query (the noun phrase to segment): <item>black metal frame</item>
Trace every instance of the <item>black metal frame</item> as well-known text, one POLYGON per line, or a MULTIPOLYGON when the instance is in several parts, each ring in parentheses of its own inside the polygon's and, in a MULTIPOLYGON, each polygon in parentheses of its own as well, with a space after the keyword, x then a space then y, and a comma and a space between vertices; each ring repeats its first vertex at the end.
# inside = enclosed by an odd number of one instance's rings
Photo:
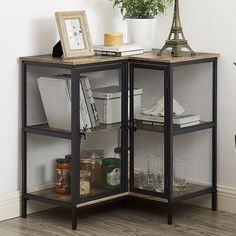
MULTIPOLYGON (((168 224, 172 224, 172 208, 174 203, 209 193, 212 193, 212 210, 217 210, 217 58, 205 59, 192 61, 173 63, 166 63, 162 62, 158 63, 126 59, 114 62, 105 62, 76 66, 36 62, 22 60, 22 217, 27 217, 27 200, 35 200, 72 209, 72 229, 77 229, 77 217, 78 203, 81 203, 117 194, 124 192, 128 192, 128 160, 123 157, 128 157, 128 129, 130 132, 129 138, 130 146, 130 191, 143 194, 159 197, 166 200, 168 219, 168 224), (122 107, 121 138, 122 161, 121 166, 122 176, 120 189, 87 198, 80 198, 79 193, 79 182, 77 177, 79 172, 79 159, 81 134, 80 131, 80 114, 79 110, 80 98, 80 77, 81 73, 85 73, 108 70, 119 69, 121 73, 122 107), (165 148, 164 146, 165 164, 165 189, 164 193, 157 193, 134 188, 134 134, 136 127, 134 117, 134 95, 133 91, 134 85, 134 68, 140 68, 164 71, 165 120, 164 131, 165 148), (27 126, 27 66, 35 66, 59 68, 70 69, 72 74, 72 126, 71 133, 60 131, 52 131, 35 126, 27 126), (27 133, 42 135, 66 139, 71 139, 72 165, 72 185, 71 202, 64 202, 57 200, 35 195, 27 192, 27 133), (213 93, 212 102, 212 122, 208 122, 194 126, 180 129, 174 129, 172 122, 173 118, 172 114, 173 106, 173 67, 178 66, 196 64, 202 63, 213 63, 213 85, 212 89, 213 93), (212 129, 212 186, 203 190, 178 197, 173 197, 173 136, 181 134, 203 130, 206 129, 212 129), (130 88, 130 111, 128 111, 128 83, 130 88), (130 112, 130 121, 128 121, 128 112, 130 112)), ((124 199, 128 199, 128 197, 118 197, 117 200, 124 199)))
POLYGON ((173 63, 155 62, 157 63, 143 61, 131 60, 130 65, 130 116, 130 125, 131 167, 131 192, 134 192, 162 198, 166 199, 168 224, 172 224, 172 208, 174 203, 207 194, 212 193, 212 210, 217 210, 217 57, 212 59, 205 59, 190 61, 173 63), (160 193, 152 192, 145 190, 134 188, 134 151, 135 147, 134 140, 134 133, 137 129, 134 118, 134 106, 133 108, 134 101, 133 97, 134 81, 134 72, 135 68, 149 69, 163 71, 164 73, 164 90, 165 110, 164 137, 164 165, 165 177, 164 192, 160 193), (212 77, 213 84, 212 91, 212 121, 203 123, 195 126, 178 129, 173 129, 173 71, 174 67, 179 66, 198 64, 202 64, 203 63, 212 63, 213 72, 212 77), (176 197, 173 196, 173 136, 193 132, 199 131, 212 128, 212 186, 202 190, 176 197))
MULTIPOLYGON (((127 60, 122 60, 124 61, 89 64, 78 66, 69 66, 46 63, 31 62, 25 61, 22 62, 22 213, 21 213, 24 218, 27 216, 27 200, 34 200, 56 205, 62 207, 71 208, 72 212, 72 229, 77 229, 77 216, 78 204, 114 195, 128 191, 128 178, 127 171, 128 161, 126 157, 128 156, 128 105, 128 65, 127 60), (109 70, 120 70, 122 95, 121 118, 121 148, 122 152, 121 165, 121 188, 113 190, 93 196, 85 198, 80 198, 79 189, 80 189, 79 182, 77 177, 80 169, 80 163, 79 159, 81 135, 80 126, 80 75, 83 73, 95 72, 109 70), (60 131, 54 131, 42 129, 35 126, 27 126, 27 66, 31 66, 38 65, 36 66, 71 69, 72 85, 72 100, 71 133, 60 131), (30 133, 66 139, 71 139, 72 166, 71 191, 71 202, 65 202, 58 200, 32 194, 27 192, 27 133, 30 133)), ((124 199, 122 197, 118 199, 124 199)))

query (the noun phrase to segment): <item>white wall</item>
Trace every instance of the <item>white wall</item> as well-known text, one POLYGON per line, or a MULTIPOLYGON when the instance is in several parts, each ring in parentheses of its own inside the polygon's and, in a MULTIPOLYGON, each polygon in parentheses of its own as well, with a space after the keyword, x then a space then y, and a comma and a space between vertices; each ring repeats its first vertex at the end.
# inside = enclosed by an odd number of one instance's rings
MULTIPOLYGON (((20 189, 20 128, 21 124, 20 117, 20 77, 18 57, 24 55, 32 55, 46 53, 50 53, 53 45, 58 39, 56 26, 53 13, 57 11, 86 9, 93 42, 96 43, 102 42, 102 34, 106 31, 126 31, 125 26, 118 11, 112 9, 112 5, 109 0, 91 0, 87 1, 79 0, 54 0, 48 1, 10 0, 5 3, 0 18, 0 28, 2 33, 0 43, 1 53, 0 62, 1 68, 0 105, 2 109, 0 126, 1 130, 0 138, 1 148, 0 181, 0 193, 5 193, 14 191, 20 189)), ((236 161, 236 157, 234 145, 234 133, 236 129, 236 110, 234 108, 236 81, 234 77, 236 70, 232 63, 236 56, 235 40, 236 34, 234 29, 236 29, 236 0, 223 1, 217 0, 189 0, 187 1, 181 1, 181 10, 182 22, 186 38, 195 51, 200 51, 219 52, 221 55, 219 62, 219 184, 236 188, 236 176, 235 171, 236 161)), ((171 22, 173 8, 171 8, 169 13, 158 20, 156 43, 156 47, 161 47, 168 34, 171 22)))
POLYGON ((21 0, 23 1, 13 0, 3 2, 0 18, 1 37, 0 42, 1 58, 0 56, 1 73, 0 100, 0 106, 2 110, 0 122, 0 145, 1 149, 0 160, 0 193, 6 193, 15 191, 20 189, 20 155, 21 151, 20 144, 20 129, 21 125, 20 112, 20 64, 18 58, 21 56, 51 53, 53 45, 57 42, 58 38, 57 30, 54 15, 55 11, 76 10, 86 10, 93 42, 96 43, 102 42, 102 38, 103 32, 115 30, 119 31, 123 31, 123 24, 118 10, 113 10, 112 5, 109 0, 91 0, 87 1, 81 0, 52 0, 48 1, 44 0, 39 1, 21 0))
MULTIPOLYGON (((197 51, 216 52, 221 54, 219 59, 218 100, 218 109, 219 123, 218 127, 219 135, 218 139, 219 145, 218 152, 219 150, 219 184, 222 185, 236 188, 236 157, 234 140, 234 136, 236 132, 236 110, 234 105, 236 98, 236 67, 232 64, 236 59, 236 49, 235 44, 236 30, 236 1, 234 0, 223 1, 219 0, 197 0, 186 0, 188 1, 180 0, 182 24, 184 30, 185 36, 188 40, 191 47, 197 51)), ((169 14, 159 19, 158 26, 157 47, 161 47, 163 42, 168 35, 169 28, 171 24, 171 14, 169 14)))

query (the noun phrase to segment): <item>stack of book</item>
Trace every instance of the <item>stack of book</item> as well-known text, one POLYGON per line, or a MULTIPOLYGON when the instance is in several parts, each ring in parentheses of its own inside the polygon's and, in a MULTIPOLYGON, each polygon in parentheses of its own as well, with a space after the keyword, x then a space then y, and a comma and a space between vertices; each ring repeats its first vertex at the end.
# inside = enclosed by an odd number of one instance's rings
MULTIPOLYGON (((41 77, 37 79, 38 84, 41 97, 47 119, 49 127, 57 129, 71 130, 71 75, 57 75, 59 76, 45 77, 41 77)), ((92 92, 89 80, 86 76, 82 76, 80 79, 80 129, 88 128, 87 129, 96 127, 100 124, 97 111, 92 92)))
POLYGON ((138 54, 142 54, 144 51, 143 47, 139 45, 135 44, 125 44, 121 46, 108 46, 98 45, 93 47, 95 54, 95 55, 102 56, 100 55, 111 56, 117 56, 117 57, 134 55, 138 54))
MULTIPOLYGON (((136 117, 136 125, 140 127, 141 128, 145 128, 145 127, 149 129, 151 128, 155 129, 155 127, 162 126, 164 126, 164 116, 149 116, 142 114, 137 114, 136 117)), ((192 126, 200 124, 200 116, 195 114, 190 114, 186 115, 175 115, 173 118, 173 122, 174 128, 183 128, 192 126)))

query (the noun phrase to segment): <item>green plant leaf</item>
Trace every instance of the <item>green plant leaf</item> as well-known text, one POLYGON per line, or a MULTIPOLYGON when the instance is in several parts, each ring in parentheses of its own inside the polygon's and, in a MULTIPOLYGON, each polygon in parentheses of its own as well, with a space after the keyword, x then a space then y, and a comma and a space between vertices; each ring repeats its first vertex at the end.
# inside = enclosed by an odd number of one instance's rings
POLYGON ((151 19, 156 17, 154 16, 160 15, 165 13, 168 7, 173 0, 109 0, 113 2, 113 7, 117 7, 120 8, 123 19, 131 18, 134 19, 151 19))

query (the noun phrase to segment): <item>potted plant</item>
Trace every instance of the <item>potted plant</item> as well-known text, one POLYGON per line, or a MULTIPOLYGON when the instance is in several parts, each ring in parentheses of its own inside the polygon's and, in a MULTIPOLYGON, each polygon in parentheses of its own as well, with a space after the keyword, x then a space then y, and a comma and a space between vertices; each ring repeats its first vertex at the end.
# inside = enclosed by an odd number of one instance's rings
POLYGON ((127 19, 128 34, 129 42, 132 43, 139 44, 143 46, 145 51, 151 51, 153 44, 155 35, 156 27, 156 16, 159 15, 164 14, 167 8, 172 1, 173 0, 110 0, 114 2, 112 7, 116 7, 120 8, 123 19, 127 19))

